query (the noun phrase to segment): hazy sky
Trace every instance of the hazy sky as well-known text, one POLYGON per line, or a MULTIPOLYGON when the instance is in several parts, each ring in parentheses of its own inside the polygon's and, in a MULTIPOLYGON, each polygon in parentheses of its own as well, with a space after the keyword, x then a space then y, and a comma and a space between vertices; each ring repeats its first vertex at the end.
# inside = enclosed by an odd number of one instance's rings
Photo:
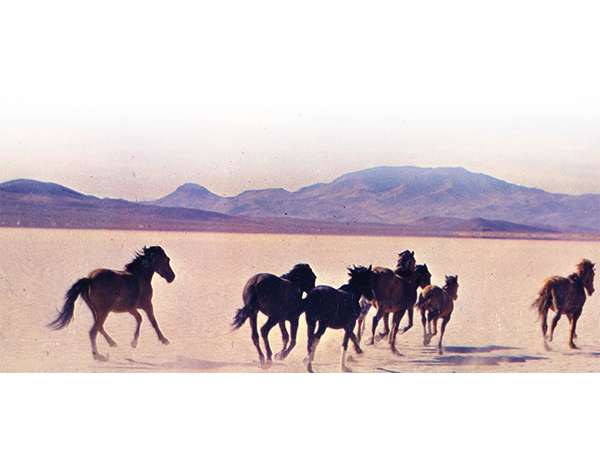
POLYGON ((439 2, 321 2, 292 2, 123 2, 17 2, 0 8, 0 182, 23 177, 60 183, 87 194, 143 200, 163 197, 185 182, 198 183, 221 195, 234 195, 246 189, 280 187, 292 190, 318 182, 328 182, 345 173, 380 165, 461 166, 519 184, 562 193, 600 193, 600 75, 597 48, 600 38, 593 2, 439 2))

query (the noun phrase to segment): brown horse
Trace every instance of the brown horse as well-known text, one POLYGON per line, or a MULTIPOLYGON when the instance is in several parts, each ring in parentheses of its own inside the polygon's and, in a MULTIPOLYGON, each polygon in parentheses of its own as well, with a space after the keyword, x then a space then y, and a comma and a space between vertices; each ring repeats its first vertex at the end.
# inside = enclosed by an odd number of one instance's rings
POLYGON ((417 306, 421 311, 424 334, 423 346, 427 346, 431 343, 431 338, 437 334, 437 323, 440 318, 442 319, 440 338, 438 345, 438 350, 439 354, 443 354, 442 347, 442 341, 446 326, 450 320, 454 306, 454 302, 458 297, 458 276, 446 276, 446 285, 442 288, 431 285, 427 286, 419 296, 417 306), (426 323, 428 326, 428 332, 426 329, 426 323), (433 333, 432 330, 432 322, 433 324, 433 333))
POLYGON ((586 291, 590 297, 594 291, 593 283, 595 274, 594 264, 590 260, 585 259, 577 265, 577 271, 566 278, 558 276, 554 276, 545 280, 532 307, 537 310, 542 321, 542 330, 545 349, 550 350, 547 341, 552 341, 554 330, 560 318, 564 313, 569 319, 571 326, 569 346, 574 349, 578 348, 573 341, 576 336, 576 324, 581 314, 586 298, 586 291), (557 314, 553 317, 550 333, 547 337, 547 314, 550 309, 557 314))
POLYGON ((403 333, 412 327, 412 319, 413 307, 417 299, 417 290, 419 287, 423 288, 429 284, 432 276, 425 265, 418 266, 411 278, 405 278, 398 276, 390 270, 384 270, 374 273, 373 288, 374 305, 377 310, 377 314, 373 317, 372 330, 372 336, 370 340, 367 344, 370 345, 374 344, 376 331, 379 320, 383 317, 385 313, 393 313, 392 321, 392 325, 389 337, 389 342, 392 353, 401 357, 395 346, 395 342, 400 322, 407 310, 409 313, 409 325, 404 328, 403 333))
MULTIPOLYGON (((406 250, 399 254, 398 253, 399 258, 394 273, 398 276, 409 279, 412 278, 416 268, 416 261, 414 257, 414 251, 406 250)), ((370 309, 373 305, 373 302, 363 297, 361 300, 361 313, 358 319, 357 334, 357 338, 360 342, 364 330, 366 317, 370 309)), ((384 332, 377 335, 377 340, 380 340, 388 335, 390 331, 389 324, 389 313, 385 313, 383 318, 384 322, 384 332)), ((387 272, 392 270, 382 267, 375 267, 372 272, 376 273, 387 272)), ((412 319, 412 314, 409 314, 410 318, 412 319)))
POLYGON ((67 293, 65 303, 58 316, 49 326, 57 330, 64 329, 73 319, 75 302, 80 295, 91 310, 94 318, 94 323, 90 333, 93 358, 102 361, 108 361, 110 355, 104 356, 99 354, 96 343, 96 338, 99 331, 103 335, 111 347, 117 347, 116 343, 105 331, 103 325, 110 312, 129 313, 137 320, 137 326, 131 346, 135 348, 138 341, 142 319, 138 309, 145 311, 160 340, 164 345, 169 343, 160 330, 154 315, 153 306, 151 301, 153 292, 151 284, 153 274, 157 273, 170 283, 175 279, 175 275, 170 266, 170 260, 162 248, 158 246, 148 248, 144 247, 143 251, 136 254, 135 259, 125 267, 124 271, 115 271, 107 269, 98 269, 91 272, 88 276, 77 281, 67 293))
POLYGON ((276 358, 284 360, 295 346, 299 317, 303 312, 301 304, 302 295, 314 288, 316 277, 308 264, 296 264, 289 273, 279 276, 267 273, 258 274, 249 279, 244 288, 242 295, 244 306, 237 311, 232 323, 233 330, 239 329, 249 317, 251 326, 253 342, 258 352, 261 367, 268 368, 272 362, 272 352, 268 339, 268 333, 278 323, 282 332, 283 346, 282 351, 276 354, 276 358), (260 346, 257 325, 257 316, 259 311, 268 316, 266 323, 261 328, 261 333, 265 346, 267 357, 267 362, 260 346), (288 348, 288 342, 290 338, 285 325, 286 320, 290 322, 291 330, 291 341, 288 348))

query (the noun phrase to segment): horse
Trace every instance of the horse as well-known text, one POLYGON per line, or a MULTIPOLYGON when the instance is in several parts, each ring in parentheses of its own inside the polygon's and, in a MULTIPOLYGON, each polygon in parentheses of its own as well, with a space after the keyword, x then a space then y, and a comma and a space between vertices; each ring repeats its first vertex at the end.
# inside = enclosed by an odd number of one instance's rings
POLYGON ((537 310, 542 321, 542 331, 545 349, 550 350, 547 342, 552 341, 554 330, 560 318, 564 314, 568 316, 571 326, 569 344, 570 348, 577 349, 574 340, 576 336, 576 324, 582 312, 583 306, 586 300, 586 291, 590 297, 594 291, 593 283, 595 274, 595 264, 585 258, 577 266, 577 271, 566 278, 558 276, 550 277, 544 281, 537 297, 532 306, 537 310), (556 313, 552 321, 550 332, 548 336, 547 314, 550 309, 556 313))
POLYGON ((341 329, 345 331, 342 345, 341 366, 341 372, 352 372, 345 362, 349 339, 352 340, 356 353, 361 354, 363 352, 353 331, 360 312, 359 300, 363 296, 368 299, 372 299, 372 267, 356 266, 349 268, 349 282, 338 289, 328 286, 318 286, 311 290, 303 301, 308 331, 308 357, 304 360, 308 372, 313 372, 312 364, 314 360, 315 352, 321 338, 327 329, 341 329))
POLYGON ((242 294, 244 305, 235 315, 231 326, 234 331, 240 328, 249 317, 250 321, 253 342, 258 352, 261 368, 269 368, 272 363, 272 352, 268 339, 269 332, 275 325, 279 324, 283 341, 283 349, 274 356, 282 360, 286 358, 295 346, 299 317, 302 313, 301 302, 303 294, 308 292, 315 287, 316 276, 308 264, 296 264, 289 273, 279 276, 268 273, 262 273, 255 275, 247 281, 242 294), (266 361, 260 346, 257 324, 257 316, 259 311, 268 316, 267 322, 261 327, 261 335, 264 342, 266 353, 266 361), (289 335, 285 324, 286 320, 290 322, 291 330, 291 341, 288 348, 289 335))
POLYGON ((138 321, 131 347, 137 347, 142 317, 138 311, 140 309, 145 311, 161 342, 166 345, 170 343, 162 333, 155 318, 152 301, 153 290, 151 283, 154 273, 157 273, 169 283, 173 282, 175 275, 170 265, 170 259, 160 246, 154 246, 149 248, 145 247, 141 252, 137 252, 133 261, 125 266, 125 271, 116 271, 108 269, 97 269, 91 272, 87 277, 79 279, 66 293, 64 306, 55 320, 47 326, 57 330, 63 329, 73 320, 75 302, 80 295, 93 313, 94 323, 89 333, 91 342, 92 354, 95 360, 108 361, 109 353, 106 357, 98 353, 96 338, 99 331, 103 335, 111 347, 116 347, 117 343, 106 333, 103 325, 110 312, 123 313, 129 313, 138 321))
POLYGON ((458 276, 445 276, 446 283, 443 288, 431 285, 425 287, 419 296, 417 306, 421 311, 424 334, 423 346, 427 346, 431 343, 431 338, 437 334, 437 323, 440 318, 442 319, 440 338, 438 344, 438 353, 443 355, 442 345, 442 341, 446 326, 450 320, 454 307, 454 302, 458 297, 458 276), (431 326, 433 322, 433 332, 431 332, 431 326), (427 323, 429 332, 425 329, 427 323))
MULTIPOLYGON (((396 268, 394 271, 395 274, 404 278, 411 278, 413 275, 416 268, 416 261, 414 257, 414 251, 406 250, 399 254, 398 255, 399 257, 396 268)), ((363 298, 361 300, 361 313, 358 320, 357 333, 357 337, 360 343, 364 330, 366 317, 373 303, 367 299, 363 298)), ((384 332, 379 334, 377 338, 379 340, 385 337, 389 334, 389 313, 384 313, 384 332)), ((374 273, 378 273, 389 270, 389 269, 382 267, 373 268, 374 273)))
POLYGON ((385 270, 375 273, 373 287, 374 300, 373 304, 377 310, 377 314, 373 317, 372 330, 372 336, 367 345, 373 345, 375 341, 375 334, 378 323, 385 313, 393 313, 392 322, 392 326, 389 337, 389 342, 392 353, 398 356, 402 356, 395 347, 395 342, 400 322, 407 311, 409 316, 409 324, 403 329, 402 334, 407 331, 413 326, 413 307, 417 299, 417 290, 419 287, 424 288, 430 284, 431 280, 431 274, 426 265, 419 265, 415 270, 414 275, 410 278, 405 278, 398 276, 390 270, 385 270))

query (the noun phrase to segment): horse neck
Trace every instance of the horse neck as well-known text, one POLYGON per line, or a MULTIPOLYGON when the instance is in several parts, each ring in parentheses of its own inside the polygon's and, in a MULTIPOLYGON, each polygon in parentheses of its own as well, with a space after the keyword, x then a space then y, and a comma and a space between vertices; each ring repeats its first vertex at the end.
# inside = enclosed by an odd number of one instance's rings
POLYGON ((138 279, 150 283, 152 280, 155 270, 151 268, 145 267, 143 263, 140 260, 139 263, 134 262, 128 265, 126 268, 129 273, 138 279))
POLYGON ((337 290, 339 290, 345 292, 351 295, 353 298, 358 299, 362 296, 362 287, 360 286, 353 286, 350 284, 346 284, 342 286, 337 290))

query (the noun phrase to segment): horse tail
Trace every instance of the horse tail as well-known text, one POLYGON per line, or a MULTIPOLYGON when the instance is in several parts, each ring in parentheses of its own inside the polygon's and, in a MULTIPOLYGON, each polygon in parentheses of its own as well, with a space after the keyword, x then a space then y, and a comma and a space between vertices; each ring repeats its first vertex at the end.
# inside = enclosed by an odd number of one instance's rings
POLYGON ((553 294, 550 288, 549 284, 545 284, 540 291, 537 297, 533 303, 532 308, 536 309, 540 317, 545 317, 553 303, 553 294))
POLYGON ((251 289, 249 295, 245 300, 245 305, 237 311, 234 317, 231 325, 233 331, 238 330, 246 321, 249 318, 254 314, 256 309, 254 300, 255 296, 254 289, 251 289))
POLYGON ((90 286, 90 278, 82 278, 73 285, 66 294, 65 299, 65 303, 57 318, 47 326, 57 330, 63 329, 72 321, 74 313, 75 302, 79 296, 88 290, 90 286))

